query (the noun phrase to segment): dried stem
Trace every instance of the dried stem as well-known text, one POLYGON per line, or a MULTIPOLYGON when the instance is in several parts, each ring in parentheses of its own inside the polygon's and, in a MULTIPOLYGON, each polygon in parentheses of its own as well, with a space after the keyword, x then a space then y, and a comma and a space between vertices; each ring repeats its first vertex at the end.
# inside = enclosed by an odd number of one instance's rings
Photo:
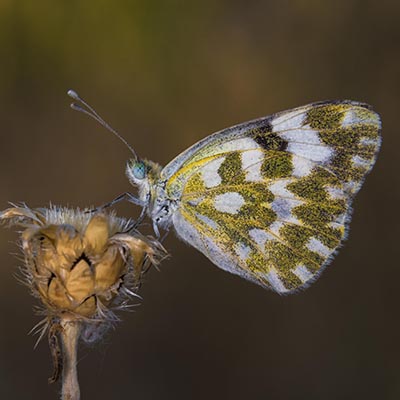
POLYGON ((77 356, 78 344, 81 327, 79 321, 66 318, 62 319, 60 324, 62 329, 60 334, 61 336, 63 351, 63 362, 62 385, 62 391, 61 400, 80 400, 80 391, 77 372, 77 356))
POLYGON ((33 294, 40 299, 47 314, 46 318, 34 328, 40 331, 39 341, 47 332, 53 364, 53 373, 49 380, 49 384, 55 382, 62 376, 61 400, 80 400, 77 368, 77 350, 80 337, 88 344, 100 339, 107 328, 120 320, 113 311, 119 309, 128 309, 131 297, 138 297, 137 292, 144 274, 150 265, 159 262, 166 254, 160 243, 143 236, 133 228, 133 222, 107 213, 102 210, 98 212, 88 212, 57 207, 31 209, 24 205, 0 211, 0 223, 8 221, 12 225, 22 226, 21 247, 24 257, 23 277, 33 294))

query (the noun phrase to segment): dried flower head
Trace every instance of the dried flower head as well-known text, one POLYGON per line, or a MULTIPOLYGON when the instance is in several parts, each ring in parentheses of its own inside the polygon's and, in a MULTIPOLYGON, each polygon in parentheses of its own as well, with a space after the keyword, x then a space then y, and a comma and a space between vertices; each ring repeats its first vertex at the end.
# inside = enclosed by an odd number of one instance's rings
POLYGON ((60 335, 66 352, 66 339, 62 336, 73 327, 74 335, 91 343, 99 338, 104 330, 118 320, 114 310, 129 307, 130 298, 137 294, 143 275, 151 265, 157 264, 166 253, 157 241, 142 235, 134 229, 132 221, 123 219, 104 212, 94 213, 55 207, 34 209, 23 206, 10 208, 0 213, 0 220, 25 228, 21 233, 21 245, 25 263, 21 269, 25 282, 31 289, 33 294, 41 300, 46 317, 42 324, 42 335, 49 331, 49 341, 56 365, 60 364, 58 339, 60 335))

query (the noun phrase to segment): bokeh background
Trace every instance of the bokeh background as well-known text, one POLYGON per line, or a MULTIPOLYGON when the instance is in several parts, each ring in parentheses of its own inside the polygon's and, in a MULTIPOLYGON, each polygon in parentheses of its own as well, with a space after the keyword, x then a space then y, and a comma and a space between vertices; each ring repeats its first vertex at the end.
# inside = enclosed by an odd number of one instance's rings
MULTIPOLYGON (((395 1, 333 1, 303 0, 249 1, 217 0, 189 1, 122 0, 26 1, 0 0, 0 183, 0 208, 7 208, 7 201, 25 201, 33 207, 51 203, 75 206, 100 205, 131 188, 123 172, 129 152, 117 139, 94 122, 68 108, 67 88, 77 89, 144 156, 164 164, 194 142, 219 129, 251 119, 318 100, 347 98, 371 103, 382 116, 384 142, 378 161, 356 201, 349 240, 318 282, 303 293, 283 298, 215 268, 206 258, 171 235, 165 244, 173 256, 148 275, 142 290, 144 301, 134 314, 123 314, 124 321, 95 348, 80 348, 80 378, 82 399, 400 399, 399 361, 400 357, 399 290, 399 176, 400 4, 395 1)), ((11 253, 16 252, 16 232, 0 229, 0 399, 57 399, 58 385, 47 385, 51 362, 46 340, 33 352, 34 338, 26 334, 39 319, 32 311, 33 299, 14 277, 18 263, 11 253)), ((136 207, 123 204, 116 208, 121 215, 136 216, 136 207)))

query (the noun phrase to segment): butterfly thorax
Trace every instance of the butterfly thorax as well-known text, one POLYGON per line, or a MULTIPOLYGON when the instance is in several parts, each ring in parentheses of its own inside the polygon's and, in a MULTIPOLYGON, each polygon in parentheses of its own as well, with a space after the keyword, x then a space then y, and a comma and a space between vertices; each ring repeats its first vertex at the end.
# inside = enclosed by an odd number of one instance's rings
POLYGON ((172 198, 167 194, 166 187, 167 181, 159 180, 154 187, 154 193, 149 206, 148 213, 154 224, 164 229, 168 229, 172 222, 172 216, 176 210, 178 205, 178 201, 172 198))

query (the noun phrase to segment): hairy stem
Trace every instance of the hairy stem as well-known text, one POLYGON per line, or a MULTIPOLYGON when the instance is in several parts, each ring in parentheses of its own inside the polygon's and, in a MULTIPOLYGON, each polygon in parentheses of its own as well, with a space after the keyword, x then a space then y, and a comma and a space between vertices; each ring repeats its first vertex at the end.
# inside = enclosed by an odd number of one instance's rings
POLYGON ((61 336, 63 351, 63 364, 61 400, 80 400, 80 391, 77 372, 77 356, 78 344, 80 333, 80 322, 66 318, 61 320, 61 336))

